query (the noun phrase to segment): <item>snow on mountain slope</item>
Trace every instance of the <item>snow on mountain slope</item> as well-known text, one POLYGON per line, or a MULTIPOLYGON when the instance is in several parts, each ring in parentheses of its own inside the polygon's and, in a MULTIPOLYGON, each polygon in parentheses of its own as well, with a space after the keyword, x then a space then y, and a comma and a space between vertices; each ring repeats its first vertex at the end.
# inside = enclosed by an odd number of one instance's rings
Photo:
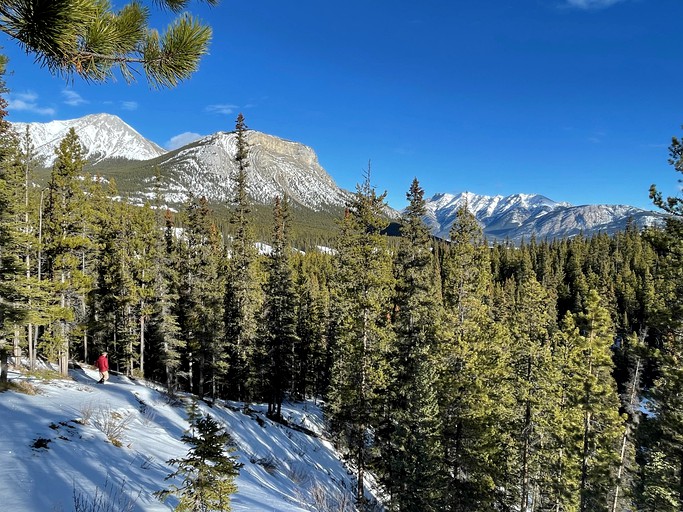
POLYGON ((15 130, 20 134, 24 133, 28 125, 38 156, 44 159, 46 167, 53 164, 55 157, 54 150, 66 135, 70 128, 74 128, 81 142, 86 149, 86 155, 91 164, 96 164, 104 160, 119 158, 131 160, 147 160, 165 154, 164 150, 154 143, 146 139, 131 127, 116 116, 108 114, 91 114, 78 119, 66 120, 57 120, 46 123, 13 123, 15 130))
MULTIPOLYGON (((175 403, 164 394, 141 382, 114 375, 106 385, 97 385, 97 370, 88 367, 71 371, 72 380, 31 381, 39 393, 33 396, 7 391, 0 393, 0 500, 2 510, 21 512, 61 512, 73 510, 74 492, 90 499, 99 494, 118 503, 113 509, 134 512, 170 511, 178 501, 173 498, 162 504, 151 493, 166 488, 173 482, 163 480, 175 469, 165 462, 172 458, 183 458, 189 449, 179 439, 188 428, 184 406, 175 403), (96 425, 114 419, 126 419, 127 426, 120 437, 122 447, 115 447, 96 425), (130 510, 122 506, 127 502, 135 502, 130 510)), ((200 402, 201 412, 210 414, 228 429, 238 448, 235 454, 243 465, 237 480, 238 492, 232 496, 232 511, 304 512, 322 509, 321 500, 351 499, 352 480, 338 454, 325 438, 325 428, 320 409, 311 402, 283 405, 283 416, 294 429, 266 419, 263 406, 219 402, 212 408, 200 402)), ((10 379, 15 382, 28 380, 24 375, 10 371, 10 379)))
MULTIPOLYGON (((247 131, 247 141, 249 145, 248 194, 258 203, 271 204, 275 197, 287 195, 291 201, 317 211, 330 207, 342 207, 350 194, 338 187, 332 178, 320 165, 314 151, 308 146, 255 131, 247 131)), ((168 181, 167 190, 163 191, 168 202, 184 203, 190 194, 199 197, 204 196, 211 202, 225 203, 230 201, 234 185, 231 177, 235 171, 236 133, 218 132, 169 154, 156 161, 168 181)))
POLYGON ((509 240, 515 242, 535 236, 540 239, 573 236, 582 232, 586 234, 601 232, 612 233, 624 229, 630 218, 640 227, 648 226, 661 222, 663 215, 624 205, 594 205, 574 206, 565 202, 555 202, 542 195, 524 194, 517 194, 509 196, 483 196, 467 192, 456 195, 448 194, 438 194, 427 200, 425 221, 434 235, 448 239, 450 229, 455 219, 458 208, 465 205, 476 218, 482 227, 488 240, 509 240))

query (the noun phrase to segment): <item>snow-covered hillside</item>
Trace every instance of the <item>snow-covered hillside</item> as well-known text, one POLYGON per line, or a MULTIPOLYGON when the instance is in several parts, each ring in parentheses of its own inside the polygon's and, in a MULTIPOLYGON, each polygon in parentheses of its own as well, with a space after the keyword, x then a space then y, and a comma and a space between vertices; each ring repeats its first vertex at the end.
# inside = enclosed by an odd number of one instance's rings
MULTIPOLYGON (((97 371, 87 367, 71 371, 72 380, 37 381, 10 370, 10 381, 21 384, 26 382, 38 392, 34 396, 10 390, 0 393, 0 509, 15 512, 64 512, 74 510, 74 495, 89 502, 99 496, 117 504, 112 510, 142 512, 171 510, 176 502, 173 497, 163 504, 151 494, 171 484, 163 479, 175 469, 165 461, 186 456, 189 447, 179 440, 188 427, 184 406, 148 384, 114 375, 106 385, 97 385, 97 371), (121 447, 114 446, 104 433, 113 424, 124 425, 120 435, 121 447)), ((238 449, 235 453, 243 466, 237 479, 238 491, 232 498, 232 510, 237 511, 276 511, 351 510, 353 480, 334 448, 325 438, 325 428, 320 409, 312 402, 284 404, 283 415, 290 426, 274 423, 265 417, 263 406, 221 402, 212 407, 200 402, 202 412, 213 416, 232 435, 238 449)))
POLYGON ((159 146, 145 138, 118 117, 113 115, 103 113, 88 115, 81 118, 69 120, 56 120, 45 123, 13 123, 14 128, 19 134, 23 134, 28 126, 38 157, 44 160, 46 166, 50 166, 54 162, 55 156, 54 150, 67 134, 70 128, 74 128, 82 144, 86 150, 86 156, 92 165, 107 159, 148 160, 162 155, 166 152, 159 146))

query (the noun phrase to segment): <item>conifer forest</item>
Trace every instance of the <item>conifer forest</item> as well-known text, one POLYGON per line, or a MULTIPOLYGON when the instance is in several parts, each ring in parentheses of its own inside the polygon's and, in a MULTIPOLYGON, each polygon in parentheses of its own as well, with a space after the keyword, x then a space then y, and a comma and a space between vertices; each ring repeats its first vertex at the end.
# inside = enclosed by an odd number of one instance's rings
MULTIPOLYGON (((2 379, 7 379, 7 365, 21 354, 32 368, 38 359, 53 362, 65 375, 71 362, 92 364, 102 350, 108 350, 112 370, 165 384, 169 392, 187 391, 203 399, 267 403, 270 417, 280 419, 283 399, 321 398, 333 437, 357 475, 357 504, 363 509, 365 475, 372 473, 380 483, 389 511, 610 511, 683 511, 683 204, 680 198, 665 198, 654 188, 649 192, 654 204, 670 214, 665 225, 639 231, 633 226, 618 234, 553 240, 528 240, 520 246, 486 241, 474 217, 462 207, 446 241, 433 238, 424 223, 424 193, 416 178, 406 191, 409 204, 400 217, 400 237, 387 237, 384 195, 374 190, 368 169, 329 240, 330 250, 312 250, 291 237, 287 197, 273 203, 269 253, 258 252, 247 185, 249 170, 244 118, 238 117, 235 186, 228 219, 218 219, 205 199, 197 196, 177 212, 166 208, 160 193, 141 208, 118 198, 115 184, 84 173, 85 162, 78 134, 73 131, 60 143, 47 186, 35 185, 30 133, 13 133, 2 112, 0 124, 0 306, 2 379)), ((674 171, 683 172, 682 143, 674 138, 669 153, 674 171)))

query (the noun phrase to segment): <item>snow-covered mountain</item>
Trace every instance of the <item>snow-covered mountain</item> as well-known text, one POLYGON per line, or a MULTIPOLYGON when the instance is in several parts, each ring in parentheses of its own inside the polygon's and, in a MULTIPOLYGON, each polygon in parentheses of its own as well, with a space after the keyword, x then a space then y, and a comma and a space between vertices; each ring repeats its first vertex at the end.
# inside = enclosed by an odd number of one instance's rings
MULTIPOLYGON (((287 196, 293 202, 315 211, 342 207, 349 196, 348 192, 338 187, 332 178, 320 165, 314 151, 308 146, 255 131, 247 131, 249 150, 248 193, 258 203, 271 205, 276 196, 287 196)), ((197 197, 204 196, 211 202, 226 203, 231 199, 234 185, 231 175, 235 172, 236 133, 218 132, 158 158, 153 162, 160 168, 165 179, 165 186, 162 191, 170 203, 182 203, 192 194, 197 197)))
MULTIPOLYGON (((170 397, 154 384, 113 374, 106 385, 97 385, 98 371, 88 365, 70 370, 70 379, 41 380, 13 369, 9 370, 10 390, 0 393, 0 487, 1 509, 9 512, 92 511, 160 512, 173 510, 178 501, 172 497, 162 504, 152 493, 182 483, 176 479, 164 480, 178 467, 169 465, 167 460, 187 457, 189 446, 181 441, 181 436, 189 430, 186 408, 192 398, 188 394, 170 397)), ((353 510, 353 474, 330 442, 320 408, 312 401, 283 403, 283 423, 275 423, 265 416, 266 405, 225 402, 218 399, 212 407, 201 401, 197 404, 202 414, 209 414, 232 436, 237 450, 233 453, 243 465, 236 480, 238 490, 231 498, 231 509, 236 512, 307 512, 321 510, 353 510)), ((373 501, 377 487, 368 473, 366 479, 366 496, 373 501)))
POLYGON ((548 239, 574 236, 580 233, 588 234, 602 232, 610 234, 624 229, 629 219, 642 228, 661 222, 664 217, 662 214, 624 205, 590 205, 574 206, 565 202, 555 202, 542 195, 518 194, 507 196, 484 196, 467 192, 455 195, 451 194, 437 194, 426 201, 427 214, 425 219, 433 234, 447 239, 458 209, 464 205, 476 216, 488 240, 507 240, 517 242, 534 236, 538 239, 548 239))
POLYGON ((74 128, 86 150, 86 156, 92 165, 108 159, 145 160, 151 159, 164 154, 165 150, 145 138, 118 117, 113 115, 101 113, 70 120, 57 120, 45 123, 12 123, 18 133, 23 134, 28 126, 38 157, 44 160, 46 166, 51 166, 55 158, 54 150, 66 135, 70 128, 74 128))
MULTIPOLYGON (((169 205, 179 206, 192 197, 205 197, 214 205, 227 205, 231 199, 234 184, 231 176, 235 170, 236 137, 235 133, 217 132, 169 153, 141 135, 117 117, 109 114, 95 114, 72 120, 29 124, 35 147, 49 166, 54 159, 54 149, 72 126, 86 148, 89 161, 105 179, 112 173, 123 195, 133 201, 142 203, 154 197, 156 169, 161 173, 160 191, 169 205)), ((535 236, 539 238, 551 238, 623 230, 629 218, 641 227, 662 221, 662 214, 622 205, 595 205, 573 206, 568 203, 553 201, 541 195, 517 194, 505 197, 479 195, 467 192, 459 194, 437 194, 427 201, 427 222, 434 235, 447 239, 458 206, 465 204, 475 214, 489 240, 510 240, 515 242, 535 236)), ((333 179, 320 165, 313 149, 305 145, 256 131, 248 131, 249 156, 248 193, 257 204, 271 205, 275 197, 287 195, 294 204, 314 212, 337 215, 352 194, 337 186, 333 179)), ((13 123, 19 134, 25 130, 26 123, 13 123)), ((395 217, 395 211, 388 209, 388 217, 395 217)))

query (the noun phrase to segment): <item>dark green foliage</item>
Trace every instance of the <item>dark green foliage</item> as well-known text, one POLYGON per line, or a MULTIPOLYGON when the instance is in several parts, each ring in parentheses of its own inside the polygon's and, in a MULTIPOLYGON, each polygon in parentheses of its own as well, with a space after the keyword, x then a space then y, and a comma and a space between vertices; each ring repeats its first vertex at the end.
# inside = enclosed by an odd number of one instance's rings
MULTIPOLYGON (((100 82, 113 77, 116 68, 126 81, 134 81, 136 66, 140 66, 151 86, 172 87, 188 77, 197 69, 200 58, 206 53, 212 30, 187 14, 180 15, 162 35, 148 26, 149 9, 137 2, 131 2, 115 12, 109 0, 55 0, 39 2, 31 0, 0 1, 0 30, 12 38, 28 53, 33 54, 40 65, 45 66, 53 73, 70 77, 77 75, 86 80, 100 82)), ((188 2, 175 0, 163 0, 157 3, 176 10, 188 2)), ((206 0, 212 5, 216 0, 206 0)))
MULTIPOLYGON (((8 121, 5 120, 7 103, 4 97, 0 96, 0 382, 7 382, 7 359, 9 352, 8 334, 13 330, 16 323, 22 320, 25 315, 25 310, 22 306, 23 295, 16 281, 16 277, 20 268, 18 240, 16 234, 16 216, 20 207, 16 200, 16 191, 19 187, 18 176, 21 169, 19 157, 19 142, 8 121)), ((0 55, 0 95, 6 91, 2 78, 5 70, 5 59, 0 55)))
POLYGON ((181 478, 183 482, 178 486, 173 484, 169 490, 160 491, 155 494, 163 500, 172 494, 180 499, 175 511, 191 512, 229 511, 231 497, 237 490, 234 480, 239 474, 240 465, 230 453, 236 450, 232 446, 230 435, 209 415, 204 416, 197 412, 196 406, 190 413, 190 432, 182 436, 181 440, 190 446, 187 456, 182 459, 172 459, 166 462, 179 468, 168 476, 166 480, 181 478))
POLYGON ((393 345, 388 353, 389 381, 386 397, 385 417, 378 433, 381 457, 378 467, 390 496, 392 508, 399 510, 441 510, 444 479, 440 457, 442 449, 440 435, 442 427, 437 394, 439 336, 443 312, 436 289, 431 236, 422 219, 425 214, 423 191, 415 179, 407 195, 410 204, 401 218, 401 238, 394 269, 396 288, 393 323, 395 333, 393 345))
POLYGON ((60 371, 66 375, 72 338, 77 334, 78 320, 85 321, 79 315, 84 309, 85 296, 92 286, 92 278, 84 264, 88 259, 85 255, 92 250, 91 216, 89 216, 82 172, 85 161, 83 148, 76 133, 72 128, 56 150, 57 158, 54 163, 49 184, 44 215, 44 247, 46 276, 52 287, 53 299, 49 307, 49 324, 41 339, 45 350, 59 359, 60 371))
POLYGON ((443 283, 443 299, 447 322, 446 340, 442 346, 440 355, 442 376, 439 385, 442 428, 443 462, 447 477, 444 510, 490 510, 498 505, 507 507, 505 482, 509 472, 507 458, 510 451, 511 433, 508 428, 513 392, 511 388, 509 341, 503 325, 494 323, 491 298, 493 292, 488 249, 484 243, 481 229, 472 214, 462 207, 450 232, 451 244, 444 252, 442 265, 443 283))
POLYGON ((385 236, 380 234, 386 223, 383 217, 384 195, 378 195, 370 183, 369 169, 363 184, 359 185, 341 225, 337 248, 332 286, 332 309, 334 355, 328 409, 333 428, 349 453, 357 469, 356 501, 360 504, 364 503, 364 472, 372 456, 371 429, 377 428, 381 415, 381 406, 386 390, 388 377, 387 354, 391 345, 392 331, 389 321, 391 312, 390 301, 393 285, 392 267, 385 236))
POLYGON ((262 384, 265 397, 268 404, 268 415, 278 420, 282 420, 281 407, 286 391, 291 389, 292 372, 294 349, 299 341, 296 330, 297 323, 296 312, 296 298, 289 254, 291 249, 288 245, 288 205, 286 197, 282 202, 277 197, 273 211, 274 223, 272 247, 269 259, 269 270, 265 290, 265 298, 263 308, 263 318, 259 334, 259 344, 257 348, 261 360, 256 360, 254 366, 263 376, 262 384))
POLYGON ((229 257, 227 268, 230 279, 226 279, 225 298, 225 331, 226 347, 229 364, 228 396, 237 399, 249 398, 251 394, 248 385, 249 381, 258 380, 257 369, 251 368, 249 363, 252 356, 257 328, 256 317, 262 300, 259 293, 260 284, 257 277, 257 254, 251 220, 251 207, 247 192, 248 182, 248 145, 246 141, 246 128, 243 115, 239 114, 236 123, 237 142, 235 160, 237 164, 236 174, 232 177, 235 183, 235 193, 232 204, 230 243, 228 247, 229 257))
POLYGON ((187 357, 192 373, 188 376, 193 389, 200 397, 209 391, 212 397, 216 397, 218 385, 226 371, 223 337, 224 331, 222 303, 225 284, 224 262, 222 241, 205 198, 189 202, 187 209, 184 241, 180 244, 180 252, 178 302, 177 314, 183 341, 187 348, 187 357), (207 383, 211 383, 211 388, 207 389, 207 383))

